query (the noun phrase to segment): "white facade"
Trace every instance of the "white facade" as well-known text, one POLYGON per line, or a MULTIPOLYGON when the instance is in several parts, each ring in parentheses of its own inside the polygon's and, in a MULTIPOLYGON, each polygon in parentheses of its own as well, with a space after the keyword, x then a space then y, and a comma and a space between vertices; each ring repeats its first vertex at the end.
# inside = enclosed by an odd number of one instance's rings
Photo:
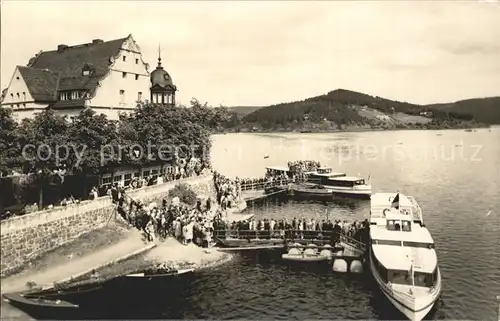
MULTIPOLYGON (((137 105, 137 101, 149 100, 150 94, 150 75, 148 71, 149 65, 143 61, 141 50, 130 35, 124 41, 116 57, 110 57, 110 65, 108 73, 100 79, 99 84, 95 90, 94 94, 86 95, 82 90, 68 91, 56 94, 60 102, 65 101, 71 104, 72 100, 84 100, 80 105, 73 108, 54 108, 56 113, 70 117, 78 115, 82 109, 81 105, 88 106, 95 110, 97 114, 105 114, 109 119, 116 120, 120 112, 131 112, 137 105)), ((42 111, 51 104, 47 102, 43 103, 35 101, 30 92, 27 85, 22 76, 17 66, 0 105, 5 108, 13 108, 15 120, 34 117, 35 113, 42 111)))
POLYGON ((148 65, 142 59, 142 54, 140 48, 130 36, 123 44, 119 53, 112 61, 109 72, 100 82, 100 86, 96 90, 95 95, 89 99, 88 106, 92 107, 96 112, 104 114, 110 119, 118 119, 118 112, 130 112, 136 107, 139 100, 143 101, 149 99, 150 77, 149 79, 148 65))
POLYGON ((27 85, 22 76, 18 66, 17 66, 10 81, 3 100, 1 103, 1 107, 10 108, 14 111, 13 115, 17 122, 25 118, 33 118, 36 113, 45 109, 48 105, 48 103, 40 103, 36 102, 30 93, 27 85))

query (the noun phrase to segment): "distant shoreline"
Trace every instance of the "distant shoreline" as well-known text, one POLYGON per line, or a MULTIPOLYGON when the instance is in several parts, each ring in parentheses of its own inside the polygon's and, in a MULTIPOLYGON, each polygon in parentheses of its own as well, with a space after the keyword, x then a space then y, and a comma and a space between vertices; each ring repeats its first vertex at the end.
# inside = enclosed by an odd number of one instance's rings
POLYGON ((379 132, 402 131, 410 130, 419 131, 424 131, 457 130, 467 130, 488 129, 496 126, 494 126, 483 124, 474 124, 474 126, 465 126, 447 127, 445 126, 433 128, 412 127, 404 128, 370 128, 354 127, 343 129, 322 129, 300 130, 279 130, 275 129, 265 130, 253 130, 249 129, 241 130, 237 131, 236 129, 228 129, 214 133, 215 134, 250 133, 259 134, 282 133, 312 134, 325 133, 339 133, 362 132, 379 132))

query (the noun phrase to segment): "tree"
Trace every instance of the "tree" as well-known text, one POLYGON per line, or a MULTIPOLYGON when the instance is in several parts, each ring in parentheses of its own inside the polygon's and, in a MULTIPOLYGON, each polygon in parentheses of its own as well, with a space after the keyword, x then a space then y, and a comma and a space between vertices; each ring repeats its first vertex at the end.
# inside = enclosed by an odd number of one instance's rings
POLYGON ((82 188, 77 191, 87 195, 88 175, 97 175, 101 176, 103 172, 112 171, 120 160, 119 150, 118 146, 120 145, 116 122, 108 120, 104 114, 97 115, 91 108, 85 108, 73 120, 68 129, 68 135, 71 140, 70 147, 72 150, 70 155, 71 171, 80 180, 77 185, 82 188))
POLYGON ((19 138, 23 160, 24 172, 31 175, 30 181, 37 185, 39 189, 39 207, 43 207, 43 192, 47 185, 62 183, 64 179, 64 175, 67 169, 71 168, 72 164, 68 163, 68 159, 65 154, 66 148, 70 141, 68 135, 68 123, 65 117, 57 116, 52 110, 48 109, 36 115, 34 119, 24 119, 19 127, 19 138))
POLYGON ((16 121, 13 119, 11 110, 7 108, 0 108, 0 176, 8 174, 18 167, 21 163, 21 154, 19 149, 19 145, 16 121))
POLYGON ((97 115, 91 108, 86 108, 80 112, 78 116, 74 118, 68 129, 68 134, 70 138, 73 149, 72 170, 75 172, 81 172, 85 174, 101 174, 103 170, 109 169, 115 166, 119 161, 119 154, 116 149, 119 144, 119 138, 116 123, 107 119, 103 114, 97 115))

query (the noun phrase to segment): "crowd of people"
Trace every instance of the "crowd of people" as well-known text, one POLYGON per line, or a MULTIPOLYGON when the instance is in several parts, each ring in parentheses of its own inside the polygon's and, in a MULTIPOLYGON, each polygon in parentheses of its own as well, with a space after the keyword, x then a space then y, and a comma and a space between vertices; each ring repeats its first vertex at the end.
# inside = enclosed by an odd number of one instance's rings
POLYGON ((274 220, 275 219, 248 220, 228 223, 220 220, 215 222, 216 237, 221 238, 268 239, 272 238, 291 239, 299 239, 332 238, 332 242, 336 243, 343 237, 347 237, 358 241, 364 243, 368 241, 368 233, 369 224, 367 220, 362 222, 356 221, 350 223, 346 221, 336 220, 321 220, 297 218, 274 220))
POLYGON ((234 180, 232 180, 225 176, 220 174, 221 173, 214 172, 214 182, 216 193, 217 199, 223 211, 224 210, 234 207, 240 200, 241 194, 241 183, 238 177, 234 180))
POLYGON ((131 225, 142 231, 149 241, 153 241, 158 238, 163 239, 170 236, 175 238, 184 244, 194 243, 200 246, 207 247, 212 241, 217 223, 223 220, 223 211, 235 206, 235 202, 239 200, 240 193, 238 180, 231 180, 224 176, 214 172, 214 182, 217 193, 217 199, 216 203, 210 198, 204 200, 198 199, 196 206, 191 206, 181 203, 178 197, 173 198, 170 202, 163 200, 161 206, 154 202, 147 205, 135 200, 128 196, 124 187, 114 184, 110 190, 110 196, 117 207, 119 214, 131 225))
POLYGON ((208 247, 212 240, 213 228, 213 221, 217 216, 222 217, 221 212, 213 208, 211 199, 209 197, 205 202, 198 200, 197 205, 193 207, 181 203, 178 197, 173 198, 170 204, 167 200, 163 200, 160 206, 154 201, 147 206, 139 201, 135 201, 130 198, 124 193, 117 192, 119 194, 114 193, 114 200, 118 205, 117 209, 119 214, 131 225, 143 232, 145 237, 150 241, 157 239, 164 239, 170 236, 175 238, 184 244, 194 243, 200 246, 208 247))

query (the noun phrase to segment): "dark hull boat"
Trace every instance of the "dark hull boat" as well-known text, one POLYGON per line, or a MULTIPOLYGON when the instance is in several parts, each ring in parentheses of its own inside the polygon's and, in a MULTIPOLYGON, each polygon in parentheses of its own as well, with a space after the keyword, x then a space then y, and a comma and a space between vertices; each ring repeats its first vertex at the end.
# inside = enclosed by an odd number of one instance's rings
POLYGON ((36 319, 60 319, 64 320, 73 319, 82 319, 79 300, 103 289, 103 283, 89 283, 60 290, 53 288, 48 290, 10 293, 4 294, 3 299, 13 306, 21 310, 36 319))
POLYGON ((311 186, 304 185, 302 186, 295 186, 291 188, 291 194, 298 197, 311 197, 324 198, 331 199, 334 197, 334 193, 326 189, 319 187, 321 186, 317 186, 309 185, 311 186))
POLYGON ((112 311, 118 311, 113 307, 128 306, 145 306, 152 303, 148 295, 142 297, 141 293, 163 293, 161 297, 165 297, 165 292, 175 292, 182 287, 183 281, 180 276, 193 274, 193 269, 167 271, 163 270, 153 271, 147 271, 120 276, 106 281, 90 280, 84 281, 85 284, 69 285, 63 289, 51 289, 43 291, 4 294, 3 298, 13 306, 23 311, 35 319, 70 320, 93 319, 105 319, 114 318, 114 315, 106 315, 112 311))

